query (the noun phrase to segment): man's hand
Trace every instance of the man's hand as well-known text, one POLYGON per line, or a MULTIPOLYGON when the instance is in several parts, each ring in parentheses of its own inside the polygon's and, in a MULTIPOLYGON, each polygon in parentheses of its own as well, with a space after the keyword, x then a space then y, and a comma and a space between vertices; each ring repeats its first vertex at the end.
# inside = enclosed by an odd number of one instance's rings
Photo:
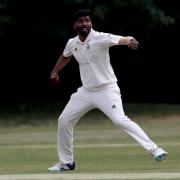
POLYGON ((139 44, 135 38, 131 38, 129 44, 128 43, 128 48, 130 48, 134 50, 137 50, 139 46, 139 44))
POLYGON ((50 74, 50 79, 52 83, 56 85, 57 84, 59 83, 59 77, 57 73, 54 72, 50 74))

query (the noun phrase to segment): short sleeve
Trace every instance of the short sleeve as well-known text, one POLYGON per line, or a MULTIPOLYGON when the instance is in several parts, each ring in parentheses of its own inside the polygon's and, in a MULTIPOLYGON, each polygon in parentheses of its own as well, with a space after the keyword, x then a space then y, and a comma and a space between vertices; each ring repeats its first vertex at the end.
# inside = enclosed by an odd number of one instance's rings
POLYGON ((108 33, 105 33, 104 35, 105 41, 107 46, 109 47, 113 46, 118 45, 118 43, 120 39, 122 36, 112 34, 108 33))
POLYGON ((71 46, 71 42, 72 42, 70 38, 67 43, 63 52, 63 56, 67 57, 72 56, 71 46))

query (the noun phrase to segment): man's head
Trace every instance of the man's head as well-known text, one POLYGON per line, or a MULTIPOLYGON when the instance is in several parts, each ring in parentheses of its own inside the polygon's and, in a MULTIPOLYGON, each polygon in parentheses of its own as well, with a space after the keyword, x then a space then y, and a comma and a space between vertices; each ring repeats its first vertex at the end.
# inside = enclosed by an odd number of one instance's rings
POLYGON ((73 16, 73 24, 74 28, 77 32, 78 34, 82 36, 87 37, 91 30, 92 25, 91 18, 91 11, 88 9, 81 9, 77 11, 76 11, 73 16))

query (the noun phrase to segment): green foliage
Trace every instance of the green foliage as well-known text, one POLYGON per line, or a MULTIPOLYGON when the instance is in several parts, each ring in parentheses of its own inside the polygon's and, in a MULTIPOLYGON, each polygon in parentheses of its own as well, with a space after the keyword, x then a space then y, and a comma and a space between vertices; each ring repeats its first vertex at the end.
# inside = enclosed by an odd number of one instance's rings
POLYGON ((161 10, 160 10, 155 7, 154 8, 150 8, 149 11, 152 17, 152 23, 149 24, 152 26, 168 26, 175 23, 175 19, 172 17, 164 15, 166 14, 161 10))
POLYGON ((140 12, 141 10, 143 15, 143 11, 147 11, 149 14, 151 18, 151 21, 149 22, 150 26, 155 26, 153 27, 160 26, 167 26, 175 23, 175 19, 171 16, 166 15, 164 11, 160 9, 155 5, 153 0, 145 0, 147 1, 141 0, 130 0, 130 1, 135 8, 139 9, 140 12))
POLYGON ((11 26, 14 22, 14 21, 13 17, 12 17, 10 12, 8 11, 10 8, 10 0, 1 0, 0 3, 0 35, 3 35, 4 31, 8 28, 10 28, 10 24, 11 26))
POLYGON ((35 2, 31 1, 27 1, 25 6, 24 1, 16 0, 13 1, 9 0, 0 0, 0 15, 1 33, 6 30, 7 25, 12 24, 16 26, 16 22, 21 22, 23 18, 24 24, 29 24, 30 27, 32 22, 34 25, 34 29, 41 34, 47 35, 51 38, 56 38, 60 39, 64 37, 65 33, 70 33, 69 27, 72 28, 70 19, 71 19, 70 13, 79 8, 88 8, 92 9, 94 17, 95 23, 99 29, 104 28, 108 30, 120 32, 126 31, 129 29, 133 28, 136 33, 140 29, 153 28, 166 27, 171 25, 175 23, 175 16, 180 16, 176 10, 177 14, 169 15, 164 10, 159 8, 152 0, 111 0, 102 1, 102 0, 97 1, 93 0, 64 0, 60 2, 56 0, 52 2, 39 1, 35 2), (17 16, 17 12, 19 15, 17 16))
MULTIPOLYGON (((3 126, 11 126, 15 125, 16 126, 28 124, 32 124, 38 125, 36 124, 41 124, 41 122, 43 118, 43 123, 47 123, 48 122, 50 117, 54 119, 55 123, 56 122, 59 115, 62 111, 66 104, 66 102, 52 101, 49 101, 45 102, 22 102, 11 104, 6 105, 4 104, 0 106, 0 125, 3 126)), ((147 118, 155 118, 163 116, 168 116, 166 117, 173 116, 179 116, 180 114, 180 105, 176 104, 161 104, 151 103, 153 104, 147 103, 124 103, 123 106, 126 113, 131 116, 144 116, 147 118)), ((85 120, 89 122, 94 123, 92 119, 96 119, 96 123, 101 122, 102 119, 107 119, 107 117, 100 111, 96 109, 91 111, 86 115, 85 120)))
POLYGON ((175 23, 175 18, 170 15, 166 15, 166 12, 156 6, 153 0, 145 0, 147 1, 141 0, 125 0, 117 1, 119 0, 115 0, 111 1, 107 1, 99 3, 99 1, 97 2, 94 1, 93 6, 92 4, 94 11, 94 15, 98 17, 102 20, 106 20, 107 14, 113 22, 113 20, 117 21, 117 15, 119 14, 119 17, 123 16, 122 17, 126 20, 128 20, 128 13, 130 13, 131 17, 132 24, 134 20, 139 19, 135 22, 141 21, 142 17, 147 19, 147 25, 151 27, 157 27, 168 26, 175 23), (131 14, 132 13, 130 12, 134 12, 134 14, 131 14), (116 10, 118 13, 118 14, 116 14, 116 10), (136 19, 133 17, 136 16, 136 19))
POLYGON ((9 16, 2 15, 1 17, 0 15, 0 23, 3 24, 7 24, 11 21, 11 17, 9 16))
POLYGON ((104 4, 97 4, 94 9, 94 15, 101 19, 101 20, 105 20, 105 18, 108 13, 108 7, 104 4))

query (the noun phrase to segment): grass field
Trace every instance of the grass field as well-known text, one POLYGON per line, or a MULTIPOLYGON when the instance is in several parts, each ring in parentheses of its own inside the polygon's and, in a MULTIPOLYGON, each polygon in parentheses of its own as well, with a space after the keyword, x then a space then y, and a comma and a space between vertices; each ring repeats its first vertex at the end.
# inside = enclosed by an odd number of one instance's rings
POLYGON ((77 166, 75 171, 64 172, 61 174, 51 174, 47 172, 47 168, 57 162, 56 143, 57 118, 60 111, 55 108, 50 108, 45 110, 41 108, 35 110, 27 108, 10 112, 8 110, 1 112, 0 123, 1 123, 0 132, 0 180, 13 179, 39 179, 89 179, 180 179, 180 105, 150 104, 126 104, 124 107, 127 115, 141 126, 150 137, 159 145, 168 151, 168 158, 162 162, 155 162, 149 154, 130 137, 122 131, 117 128, 108 118, 98 111, 93 111, 89 113, 81 119, 75 128, 74 133, 74 154, 77 166))

